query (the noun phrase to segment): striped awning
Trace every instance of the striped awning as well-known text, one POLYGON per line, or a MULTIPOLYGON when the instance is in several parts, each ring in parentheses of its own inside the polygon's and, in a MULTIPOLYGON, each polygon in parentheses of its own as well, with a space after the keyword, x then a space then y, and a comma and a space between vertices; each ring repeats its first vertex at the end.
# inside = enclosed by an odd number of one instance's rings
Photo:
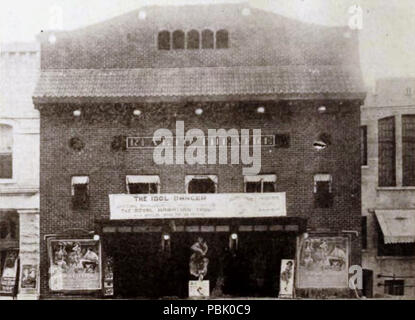
POLYGON ((385 244, 404 243, 410 243, 415 242, 415 210, 376 210, 375 213, 384 236, 384 240, 385 244))

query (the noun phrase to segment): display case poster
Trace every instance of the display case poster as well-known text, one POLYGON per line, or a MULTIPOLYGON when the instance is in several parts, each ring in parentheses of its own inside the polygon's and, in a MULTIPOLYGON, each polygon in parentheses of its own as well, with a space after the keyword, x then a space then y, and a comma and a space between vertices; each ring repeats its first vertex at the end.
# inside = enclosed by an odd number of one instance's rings
POLYGON ((52 291, 86 291, 101 290, 101 251, 99 241, 81 239, 83 240, 50 240, 48 249, 50 261, 49 280, 49 286, 52 291))
POLYGON ((303 240, 298 251, 298 260, 297 287, 302 288, 343 288, 348 287, 349 244, 348 238, 342 237, 319 237, 313 236, 303 240))
POLYGON ((108 255, 107 256, 105 260, 104 275, 104 296, 112 296, 114 295, 113 284, 113 257, 108 255))
POLYGON ((18 251, 12 250, 7 252, 6 257, 3 268, 3 271, 0 282, 0 293, 13 294, 14 289, 16 285, 17 268, 18 262, 18 251))
POLYGON ((21 282, 20 287, 23 289, 36 289, 37 285, 37 266, 35 265, 24 265, 22 266, 21 275, 21 282))
POLYGON ((210 293, 210 282, 207 280, 200 281, 196 280, 198 281, 189 281, 189 297, 209 297, 210 293))
POLYGON ((293 298, 294 288, 294 281, 295 267, 294 260, 289 260, 283 259, 281 262, 280 283, 279 298, 293 298))

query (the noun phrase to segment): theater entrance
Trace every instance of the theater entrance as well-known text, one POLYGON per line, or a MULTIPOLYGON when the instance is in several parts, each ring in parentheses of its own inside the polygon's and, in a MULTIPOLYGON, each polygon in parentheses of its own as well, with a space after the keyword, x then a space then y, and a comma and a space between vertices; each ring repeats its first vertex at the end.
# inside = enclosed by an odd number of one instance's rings
POLYGON ((198 225, 179 225, 166 227, 160 226, 135 226, 103 227, 103 249, 105 254, 113 257, 114 285, 114 298, 188 298, 188 284, 190 280, 197 280, 194 270, 192 275, 192 264, 195 260, 195 250, 200 242, 207 248, 202 260, 206 263, 206 269, 203 275, 204 280, 210 280, 210 297, 278 297, 281 259, 295 259, 296 237, 301 228, 297 225, 256 224, 254 220, 251 225, 236 225, 214 224, 210 222, 202 225, 200 220, 198 225), (104 232, 111 229, 110 233, 104 232))

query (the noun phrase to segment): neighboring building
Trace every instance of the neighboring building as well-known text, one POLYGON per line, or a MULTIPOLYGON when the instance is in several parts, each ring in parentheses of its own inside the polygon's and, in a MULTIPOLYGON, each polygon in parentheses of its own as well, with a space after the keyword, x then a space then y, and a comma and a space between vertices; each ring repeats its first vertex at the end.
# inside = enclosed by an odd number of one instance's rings
POLYGON ((39 264, 39 112, 35 110, 32 100, 33 91, 39 76, 40 66, 40 54, 39 45, 35 43, 15 43, 0 45, 0 269, 1 273, 0 288, 0 293, 2 297, 34 298, 38 297, 38 284, 37 280, 39 264))
POLYGON ((364 270, 365 294, 370 297, 415 297, 415 78, 393 78, 377 80, 375 93, 368 96, 362 111, 362 199, 363 253, 362 257, 364 270))
MULTIPOLYGON (((205 248, 204 243, 194 243, 201 236, 207 243, 208 273, 211 296, 278 296, 281 259, 296 259, 296 295, 301 296, 349 296, 348 266, 361 264, 360 134, 360 108, 365 97, 359 63, 357 34, 346 27, 327 27, 303 23, 242 4, 165 7, 147 7, 95 25, 68 32, 44 32, 41 36, 41 75, 33 100, 41 115, 40 143, 41 197, 41 296, 83 295, 126 297, 188 296, 189 260, 193 271, 198 255, 191 256, 191 246, 205 248), (258 175, 243 175, 244 163, 230 164, 230 151, 227 164, 183 164, 157 165, 152 157, 155 150, 152 137, 158 128, 170 129, 180 141, 181 123, 175 121, 184 121, 184 129, 199 128, 198 135, 208 135, 208 129, 235 129, 237 135, 244 129, 261 129, 261 170, 258 175)), ((207 260, 199 256, 202 270, 207 260)), ((216 146, 217 139, 208 141, 216 146)))

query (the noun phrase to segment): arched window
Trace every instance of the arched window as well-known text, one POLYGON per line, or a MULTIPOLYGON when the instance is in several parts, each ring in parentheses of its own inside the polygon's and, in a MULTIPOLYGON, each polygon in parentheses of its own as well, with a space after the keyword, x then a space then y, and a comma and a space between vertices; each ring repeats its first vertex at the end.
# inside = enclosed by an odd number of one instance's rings
POLYGON ((160 31, 158 35, 158 49, 161 50, 170 50, 170 32, 168 31, 160 31))
POLYGON ((185 47, 185 34, 184 32, 180 30, 177 30, 173 32, 173 49, 184 49, 185 47))
POLYGON ((216 48, 219 49, 224 49, 229 48, 229 35, 227 30, 218 30, 216 34, 216 48))
POLYGON ((13 148, 13 129, 11 125, 0 124, 0 179, 12 179, 13 174, 12 170, 13 148))
POLYGON ((187 48, 190 49, 199 49, 200 47, 200 39, 199 32, 196 30, 192 30, 188 32, 187 37, 187 48))
POLYGON ((214 33, 210 30, 206 30, 202 31, 202 48, 205 49, 213 49, 214 47, 214 33))

